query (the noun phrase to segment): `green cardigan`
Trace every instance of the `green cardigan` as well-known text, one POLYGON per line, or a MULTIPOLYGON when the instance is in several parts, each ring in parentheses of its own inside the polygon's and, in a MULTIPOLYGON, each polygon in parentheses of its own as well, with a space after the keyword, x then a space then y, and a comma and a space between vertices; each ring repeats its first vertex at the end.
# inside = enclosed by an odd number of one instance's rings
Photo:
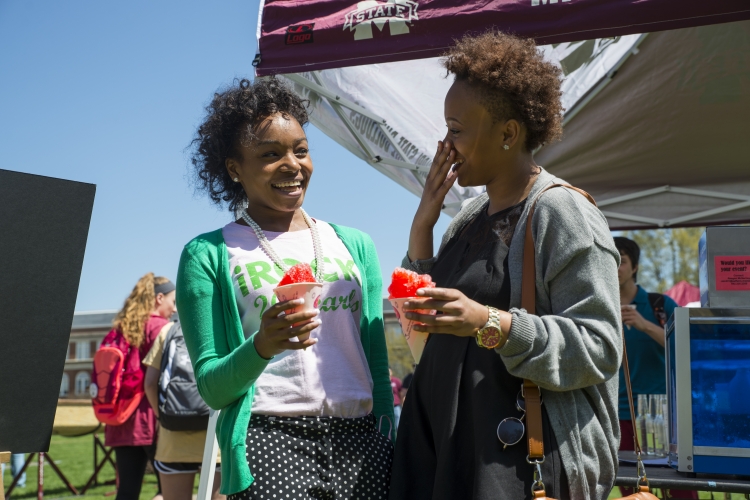
MULTIPOLYGON (((222 453, 222 476, 221 493, 226 495, 241 492, 252 484, 253 478, 246 459, 246 439, 256 381, 270 361, 259 356, 254 347, 254 334, 246 340, 242 328, 229 269, 227 249, 221 229, 198 236, 186 245, 180 259, 177 280, 177 303, 187 348, 193 364, 199 392, 207 405, 216 410, 221 410, 217 425, 217 437, 222 453)), ((379 421, 381 416, 388 416, 393 423, 393 399, 390 381, 382 312, 382 283, 381 272, 374 243, 368 235, 355 229, 331 225, 350 253, 360 272, 362 281, 361 340, 373 381, 373 412, 379 421)), ((389 426, 384 423, 382 431, 387 434, 389 426)))

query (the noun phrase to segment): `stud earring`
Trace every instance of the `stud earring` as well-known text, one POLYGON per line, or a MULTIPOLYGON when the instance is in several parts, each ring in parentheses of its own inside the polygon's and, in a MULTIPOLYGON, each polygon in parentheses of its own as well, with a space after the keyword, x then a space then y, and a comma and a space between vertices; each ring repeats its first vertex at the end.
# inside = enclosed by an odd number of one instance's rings
POLYGON ((504 150, 508 150, 510 149, 508 145, 506 143, 503 147, 504 150))
POLYGON ((236 177, 234 177, 233 180, 235 182, 239 182, 239 179, 236 177))

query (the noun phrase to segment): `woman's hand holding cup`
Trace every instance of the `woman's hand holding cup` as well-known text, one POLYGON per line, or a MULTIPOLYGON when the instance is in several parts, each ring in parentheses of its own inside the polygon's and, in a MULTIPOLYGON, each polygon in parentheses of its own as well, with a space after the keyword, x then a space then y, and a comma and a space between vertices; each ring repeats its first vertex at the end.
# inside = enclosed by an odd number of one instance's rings
POLYGON ((318 309, 281 315, 282 313, 303 305, 305 299, 301 298, 278 303, 272 306, 262 314, 260 328, 254 339, 254 343, 256 350, 261 357, 268 359, 287 350, 295 350, 304 349, 317 343, 317 339, 309 338, 301 342, 290 340, 296 337, 310 332, 322 324, 320 319, 316 319, 319 314, 318 309))

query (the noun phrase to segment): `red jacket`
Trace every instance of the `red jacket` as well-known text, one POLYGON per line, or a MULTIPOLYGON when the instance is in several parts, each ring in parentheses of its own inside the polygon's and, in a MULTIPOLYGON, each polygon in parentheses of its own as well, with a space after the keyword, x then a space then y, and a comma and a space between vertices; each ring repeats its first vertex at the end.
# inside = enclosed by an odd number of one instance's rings
MULTIPOLYGON (((156 417, 145 395, 139 406, 126 422, 118 426, 107 425, 105 429, 105 446, 140 446, 153 444, 156 437, 156 417)), ((141 376, 133 379, 136 383, 141 384, 139 390, 143 391, 143 383, 146 367, 140 362, 147 355, 160 331, 169 320, 157 315, 151 315, 145 326, 145 338, 140 348, 128 356, 129 368, 125 371, 132 372, 140 372, 141 376)), ((102 340, 102 345, 108 342, 111 343, 118 334, 114 329, 102 340)), ((127 381, 123 380, 123 391, 127 381)))

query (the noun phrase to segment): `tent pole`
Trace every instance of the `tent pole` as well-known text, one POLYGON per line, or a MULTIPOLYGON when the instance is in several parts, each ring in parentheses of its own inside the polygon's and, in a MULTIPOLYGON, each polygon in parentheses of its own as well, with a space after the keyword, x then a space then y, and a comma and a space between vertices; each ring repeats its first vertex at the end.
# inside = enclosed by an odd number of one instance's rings
MULTIPOLYGON (((384 127, 386 120, 354 104, 361 110, 354 109, 354 111, 359 113, 374 121, 380 130, 396 151, 403 160, 403 165, 392 165, 402 168, 419 171, 419 166, 407 162, 408 158, 401 147, 396 143, 388 132, 384 127)), ((323 85, 318 71, 312 71, 311 73, 317 85, 320 89, 327 90, 323 85)), ((366 149, 367 153, 372 158, 379 162, 386 160, 374 154, 370 150, 366 149)), ((332 106, 343 105, 340 101, 338 96, 336 96, 337 101, 332 101, 329 97, 328 99, 332 106)), ((350 122, 346 126, 351 126, 350 129, 354 127, 350 122)))
POLYGON ((379 164, 380 163, 392 166, 417 172, 422 172, 426 173, 429 172, 429 166, 422 166, 404 162, 390 158, 380 158, 379 164))
POLYGON ((321 85, 316 72, 311 72, 316 81, 315 83, 297 74, 284 74, 283 77, 317 93, 328 100, 332 104, 336 104, 352 110, 378 123, 386 124, 386 120, 358 105, 341 96, 337 95, 321 85))
POLYGON ((725 193, 700 189, 685 188, 666 185, 660 187, 633 193, 597 202, 597 206, 601 207, 611 205, 644 197, 667 192, 671 192, 688 195, 745 202, 750 200, 750 196, 730 193, 725 193))
POLYGON ((614 212, 602 210, 601 213, 609 218, 613 218, 649 224, 659 227, 663 227, 667 225, 668 221, 664 220, 656 219, 648 217, 636 216, 638 215, 625 214, 614 212))
MULTIPOLYGON (((402 162, 388 158, 382 158, 378 156, 371 156, 375 159, 377 159, 377 163, 383 163, 400 168, 404 168, 416 172, 429 172, 429 167, 425 167, 410 163, 407 156, 401 147, 391 136, 385 128, 386 120, 381 118, 377 115, 368 116, 367 114, 363 114, 374 121, 378 126, 381 131, 402 159, 402 162)), ((327 91, 321 82, 318 70, 311 73, 318 87, 327 91)), ((423 189, 424 187, 424 179, 416 173, 412 174, 423 189)), ((341 100, 336 95, 337 103, 341 100)), ((334 104, 329 98, 329 103, 334 104)), ((364 108, 358 107, 365 111, 364 108)))
MULTIPOLYGON (((377 170, 398 183, 400 182, 393 174, 386 169, 382 168, 381 164, 397 167, 411 171, 415 180, 424 188, 424 180, 419 173, 428 173, 431 167, 410 163, 406 154, 401 147, 391 136, 385 128, 386 120, 358 105, 328 90, 323 84, 317 71, 311 71, 310 74, 315 81, 310 80, 298 74, 284 74, 283 77, 318 94, 326 99, 352 135, 359 146, 365 154, 365 161, 377 170), (347 108, 366 117, 375 123, 403 161, 390 158, 384 158, 375 154, 358 131, 347 114, 341 108, 347 108)), ((443 208, 451 208, 455 205, 460 206, 460 202, 447 205, 443 208)), ((420 193, 415 193, 418 197, 420 193)))
POLYGON ((707 210, 690 215, 675 218, 667 222, 667 225, 679 224, 690 221, 719 214, 737 210, 748 207, 750 207, 750 201, 746 201, 722 207, 707 210))
POLYGON ((730 200, 741 201, 750 201, 750 196, 730 193, 724 193, 713 191, 689 188, 670 187, 670 191, 683 194, 730 200))
POLYGON ((373 152, 359 133, 347 115, 337 104, 339 102, 328 100, 332 107, 361 148, 365 153, 366 157, 365 161, 378 171, 390 178, 395 182, 399 183, 399 179, 386 169, 379 165, 373 152))
POLYGON ((636 199, 670 191, 670 187, 669 185, 632 193, 625 195, 603 200, 597 202, 597 206, 601 208, 602 207, 636 199))
POLYGON ((750 196, 728 193, 724 193, 699 189, 675 187, 667 185, 604 200, 597 203, 600 208, 611 205, 664 193, 671 192, 681 194, 736 201, 736 203, 670 219, 657 219, 602 210, 603 214, 608 217, 650 224, 660 227, 667 227, 719 214, 750 207, 750 196))

